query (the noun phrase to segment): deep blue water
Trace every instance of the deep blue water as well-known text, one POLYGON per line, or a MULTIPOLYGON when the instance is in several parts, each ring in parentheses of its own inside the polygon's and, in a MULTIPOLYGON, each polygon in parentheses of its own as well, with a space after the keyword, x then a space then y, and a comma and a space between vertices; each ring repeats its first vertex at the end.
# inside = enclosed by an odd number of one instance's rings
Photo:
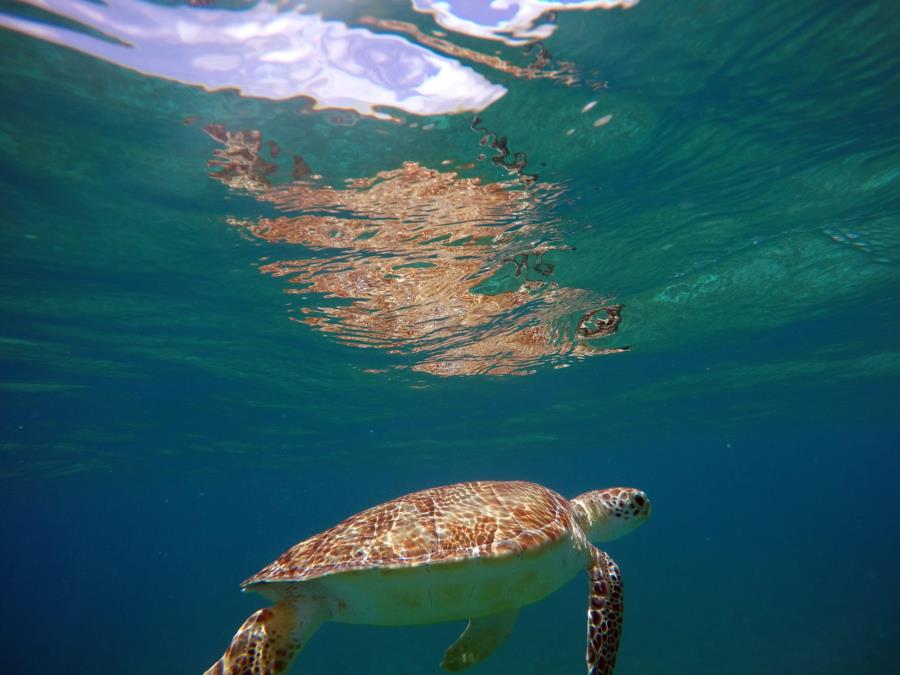
MULTIPOLYGON (((243 91, 202 89, 210 72, 175 70, 155 43, 103 60, 37 39, 5 20, 12 16, 53 24, 46 14, 13 2, 0 7, 0 378, 0 481, 3 673, 198 673, 220 656, 236 627, 265 601, 239 591, 239 583, 292 544, 370 505, 425 487, 472 479, 527 479, 571 496, 600 486, 631 485, 647 490, 655 509, 647 526, 607 547, 624 572, 627 611, 617 674, 881 674, 897 671, 900 640, 900 460, 900 273, 900 11, 890 3, 643 2, 629 9, 559 12, 545 46, 554 60, 534 66, 536 51, 458 32, 404 2, 314 4, 303 13, 406 41, 341 92, 341 110, 318 88, 319 111, 297 89, 281 97, 245 88, 281 82, 282 70, 254 62, 243 91), (434 29, 452 45, 504 59, 500 69, 471 52, 441 53, 465 85, 435 87, 429 95, 366 111, 364 81, 411 92, 392 68, 424 58, 423 79, 436 72, 434 29), (586 337, 578 326, 589 310, 622 305, 620 323, 598 310, 610 334, 586 337), (408 22, 407 29, 374 24, 364 16, 408 22), (463 107, 419 115, 411 105, 463 107)), ((296 661, 294 673, 433 673, 463 624, 390 629, 326 624, 296 661)), ((543 601, 524 609, 509 641, 471 673, 583 673, 585 576, 543 601)), ((80 0, 59 1, 58 11, 74 21, 80 0)), ((250 61, 256 42, 229 47, 250 61)), ((166 27, 174 6, 153 5, 166 27)), ((218 9, 182 6, 188 17, 218 9)), ((144 6, 118 0, 103 11, 144 6)))

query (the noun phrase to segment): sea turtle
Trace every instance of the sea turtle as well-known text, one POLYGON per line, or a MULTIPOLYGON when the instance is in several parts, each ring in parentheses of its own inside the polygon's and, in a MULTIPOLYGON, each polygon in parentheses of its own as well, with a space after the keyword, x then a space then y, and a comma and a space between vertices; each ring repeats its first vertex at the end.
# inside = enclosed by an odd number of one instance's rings
POLYGON ((380 625, 415 625, 469 619, 466 630, 445 652, 441 666, 448 671, 458 671, 485 659, 510 634, 519 608, 535 602, 561 587, 584 567, 590 576, 587 615, 587 668, 590 675, 608 675, 613 672, 620 637, 623 603, 621 575, 615 561, 589 542, 609 541, 634 530, 649 518, 652 506, 644 492, 631 488, 613 488, 588 492, 569 500, 543 486, 521 481, 498 482, 478 481, 433 488, 409 494, 364 511, 295 545, 242 584, 243 589, 257 591, 276 604, 252 614, 238 630, 224 655, 207 671, 205 675, 282 674, 324 621, 380 625))

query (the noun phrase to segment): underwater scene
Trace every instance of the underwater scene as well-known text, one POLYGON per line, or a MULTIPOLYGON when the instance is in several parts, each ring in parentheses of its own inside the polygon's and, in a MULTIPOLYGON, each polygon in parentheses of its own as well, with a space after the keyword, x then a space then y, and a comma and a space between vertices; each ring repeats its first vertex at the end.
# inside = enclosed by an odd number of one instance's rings
POLYGON ((455 669, 477 674, 712 675, 886 675, 900 668, 900 3, 883 1, 627 0, 1 0, 0 5, 0 558, 3 673, 129 674, 270 673, 427 675, 455 669))

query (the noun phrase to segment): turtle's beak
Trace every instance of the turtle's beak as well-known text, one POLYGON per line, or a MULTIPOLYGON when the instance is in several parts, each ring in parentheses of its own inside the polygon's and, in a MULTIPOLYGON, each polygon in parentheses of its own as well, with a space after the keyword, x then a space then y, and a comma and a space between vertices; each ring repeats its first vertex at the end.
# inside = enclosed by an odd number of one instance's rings
POLYGON ((643 516, 644 519, 649 519, 652 514, 652 504, 645 492, 641 491, 636 491, 634 495, 631 498, 631 502, 633 506, 638 512, 639 516, 643 516))

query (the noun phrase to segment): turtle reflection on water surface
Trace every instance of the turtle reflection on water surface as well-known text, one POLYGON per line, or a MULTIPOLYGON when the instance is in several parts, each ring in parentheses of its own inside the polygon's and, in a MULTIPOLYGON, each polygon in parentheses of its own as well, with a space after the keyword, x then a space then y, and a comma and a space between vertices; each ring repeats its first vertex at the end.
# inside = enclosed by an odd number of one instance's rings
POLYGON ((546 362, 560 367, 570 360, 624 351, 627 347, 598 347, 595 342, 617 333, 622 309, 593 291, 561 286, 551 279, 554 265, 544 257, 559 246, 545 210, 560 197, 561 187, 547 183, 524 190, 512 183, 488 183, 450 171, 438 171, 413 162, 364 178, 349 179, 337 188, 326 184, 299 155, 294 155, 295 181, 275 186, 269 182, 279 167, 262 157, 265 145, 259 130, 229 131, 220 125, 207 125, 206 132, 222 145, 210 162, 210 176, 232 188, 251 193, 258 201, 272 204, 282 215, 249 219, 233 218, 229 221, 255 237, 272 244, 302 246, 303 258, 282 258, 266 259, 259 271, 288 280, 287 293, 301 300, 292 318, 356 347, 375 347, 412 356, 411 369, 437 375, 524 375, 546 362))

